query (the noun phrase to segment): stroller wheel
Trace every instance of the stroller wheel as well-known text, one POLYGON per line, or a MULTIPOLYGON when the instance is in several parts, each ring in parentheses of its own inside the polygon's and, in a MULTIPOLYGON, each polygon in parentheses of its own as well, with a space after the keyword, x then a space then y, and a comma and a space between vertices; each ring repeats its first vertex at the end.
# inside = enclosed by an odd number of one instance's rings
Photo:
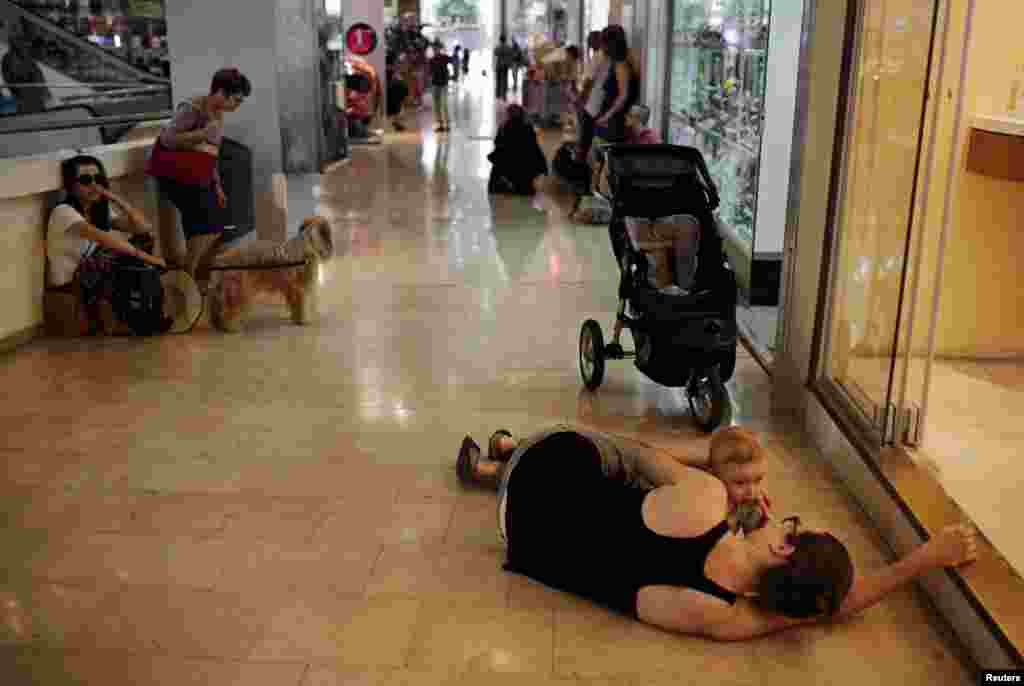
POLYGON ((591 391, 595 390, 602 384, 605 368, 605 353, 603 337, 599 323, 589 318, 582 325, 579 344, 579 362, 581 375, 586 388, 591 391))
POLYGON ((695 419, 702 430, 709 433, 715 430, 722 422, 725 415, 728 398, 724 385, 720 377, 718 365, 710 369, 695 372, 686 391, 691 410, 695 419))

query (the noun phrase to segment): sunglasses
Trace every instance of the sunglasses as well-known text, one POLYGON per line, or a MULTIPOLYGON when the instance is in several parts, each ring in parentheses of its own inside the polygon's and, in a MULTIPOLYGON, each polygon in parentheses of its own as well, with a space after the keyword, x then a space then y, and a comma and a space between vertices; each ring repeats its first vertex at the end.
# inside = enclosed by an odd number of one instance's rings
POLYGON ((785 541, 787 545, 796 546, 798 539, 799 530, 801 525, 801 520, 799 516, 790 516, 781 520, 781 523, 785 531, 785 541))
POLYGON ((104 176, 99 174, 95 175, 91 174, 84 174, 77 177, 78 184, 87 186, 95 184, 103 185, 107 185, 107 178, 104 176))

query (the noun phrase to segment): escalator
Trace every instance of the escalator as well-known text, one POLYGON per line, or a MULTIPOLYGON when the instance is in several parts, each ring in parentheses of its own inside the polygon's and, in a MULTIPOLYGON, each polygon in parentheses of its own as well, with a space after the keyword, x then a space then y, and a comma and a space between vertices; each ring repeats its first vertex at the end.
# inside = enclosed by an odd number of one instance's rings
MULTIPOLYGON (((43 70, 50 97, 46 112, 29 115, 33 121, 67 120, 69 108, 78 113, 91 113, 93 117, 112 117, 168 113, 171 108, 171 89, 165 48, 161 51, 145 45, 134 34, 111 31, 96 31, 93 15, 83 15, 90 24, 80 24, 76 19, 80 3, 63 0, 0 0, 0 20, 7 28, 7 35, 24 43, 31 57, 43 70), (131 43, 127 48, 121 44, 122 39, 131 43)), ((134 126, 130 123, 99 127, 101 143, 113 143, 134 126)), ((9 113, 0 115, 0 136, 8 129, 23 129, 27 116, 9 113)))

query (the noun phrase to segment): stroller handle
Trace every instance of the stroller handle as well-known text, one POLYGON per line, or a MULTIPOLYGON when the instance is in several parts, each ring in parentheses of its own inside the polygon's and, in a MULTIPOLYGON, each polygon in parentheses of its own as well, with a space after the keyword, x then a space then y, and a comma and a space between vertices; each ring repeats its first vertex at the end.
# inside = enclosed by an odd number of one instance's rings
POLYGON ((657 149, 668 151, 694 165, 701 184, 707 189, 709 210, 714 211, 720 206, 720 198, 717 187, 709 171, 702 153, 699 149, 691 146, 683 146, 668 144, 649 144, 645 145, 614 143, 597 143, 594 148, 598 154, 601 166, 599 172, 608 164, 609 158, 616 150, 634 150, 645 149, 645 153, 657 149))

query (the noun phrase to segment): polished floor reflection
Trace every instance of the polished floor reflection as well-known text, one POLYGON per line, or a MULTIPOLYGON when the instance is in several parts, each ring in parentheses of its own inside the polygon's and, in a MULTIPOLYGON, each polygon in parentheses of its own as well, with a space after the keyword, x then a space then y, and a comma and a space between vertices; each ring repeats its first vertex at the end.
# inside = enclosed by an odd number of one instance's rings
MULTIPOLYGON (((39 341, 0 360, 3 388, 0 459, 0 677, 3 686, 85 684, 241 685, 440 684, 593 685, 966 683, 970 673, 955 644, 912 591, 903 591, 844 626, 808 627, 744 646, 663 634, 503 571, 492 495, 461 490, 452 469, 456 447, 467 431, 481 439, 498 426, 522 432, 565 420, 637 435, 682 455, 707 450, 679 392, 658 387, 625 364, 612 365, 598 395, 581 392, 575 349, 580 323, 593 316, 609 328, 616 305, 616 272, 605 228, 567 223, 568 198, 553 191, 530 198, 487 198, 485 187, 494 107, 466 89, 456 104, 457 129, 443 139, 429 133, 388 134, 386 145, 358 148, 351 163, 322 178, 319 208, 333 220, 341 254, 323 274, 323 318, 316 326, 294 327, 279 306, 260 306, 241 335, 226 336, 204 327, 190 335, 147 340, 39 341)), ((778 509, 838 532, 861 565, 879 564, 886 555, 869 525, 815 460, 807 443, 770 414, 770 381, 751 358, 742 354, 731 388, 738 420, 764 431, 771 449, 770 491, 778 509)))

